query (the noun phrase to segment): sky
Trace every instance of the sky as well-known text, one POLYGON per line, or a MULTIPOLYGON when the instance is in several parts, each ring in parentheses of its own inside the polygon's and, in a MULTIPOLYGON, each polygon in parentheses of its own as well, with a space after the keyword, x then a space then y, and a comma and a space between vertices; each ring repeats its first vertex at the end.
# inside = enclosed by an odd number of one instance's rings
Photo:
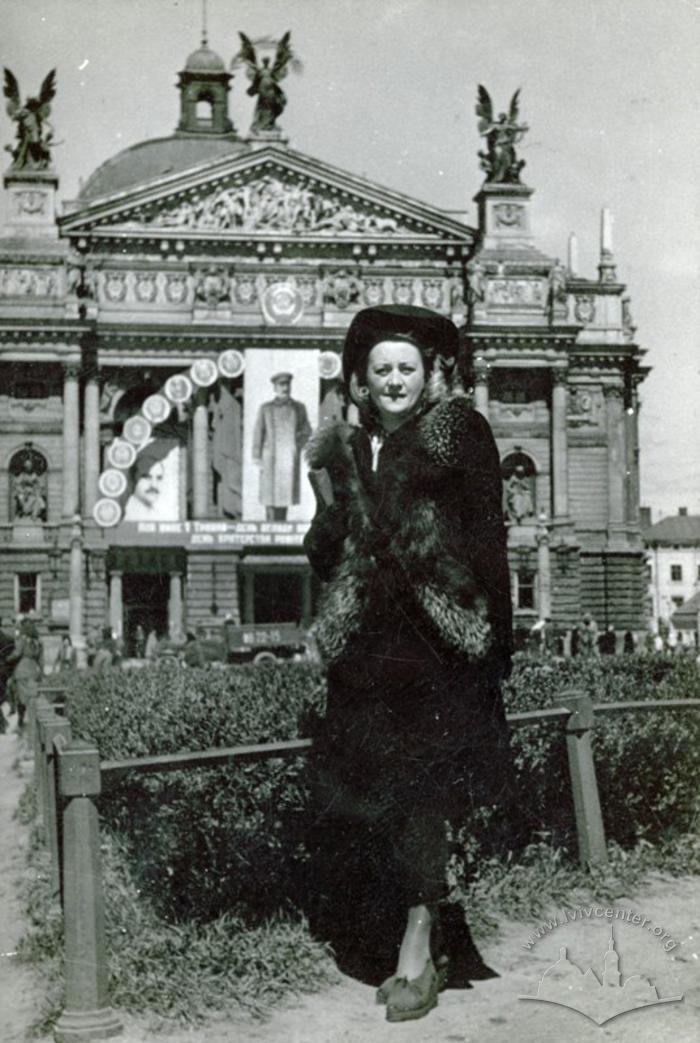
MULTIPOLYGON (((481 146, 474 109, 477 84, 485 84, 499 111, 507 106, 514 89, 521 88, 521 117, 531 126, 519 153, 526 161, 522 179, 535 190, 532 218, 539 248, 564 259, 570 231, 579 237, 580 275, 597 278, 599 213, 603 205, 612 208, 618 277, 628 285, 638 340, 652 369, 642 387, 640 420, 642 503, 652 507, 654 521, 683 507, 700 515, 700 317, 697 99, 700 95, 700 0, 206 0, 209 43, 228 63, 239 48, 238 30, 254 38, 291 31, 293 48, 304 67, 283 82, 289 103, 280 122, 295 149, 443 209, 460 212, 467 224, 477 224, 474 197, 483 179, 476 154, 481 146)), ((0 0, 0 61, 18 76, 22 95, 36 93, 45 74, 56 66, 58 89, 51 116, 57 142, 53 160, 60 176, 59 199, 70 199, 98 164, 137 141, 172 134, 179 114, 176 75, 201 37, 202 0, 0 0)), ((254 106, 241 71, 234 78, 229 110, 239 134, 247 134, 254 106)), ((11 143, 15 129, 0 109, 0 144, 11 143)))

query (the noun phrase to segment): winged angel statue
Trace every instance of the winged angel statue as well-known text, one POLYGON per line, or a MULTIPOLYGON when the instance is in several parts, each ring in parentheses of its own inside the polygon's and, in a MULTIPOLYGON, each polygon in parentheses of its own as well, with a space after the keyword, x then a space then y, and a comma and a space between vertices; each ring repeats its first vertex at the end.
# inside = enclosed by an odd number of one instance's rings
MULTIPOLYGON (((276 122, 285 108, 287 99, 278 82, 286 76, 290 62, 294 68, 298 64, 295 60, 290 44, 291 32, 287 31, 277 43, 274 62, 271 66, 269 57, 263 57, 260 65, 252 40, 240 31, 241 49, 234 62, 240 60, 246 64, 248 77, 252 82, 246 93, 251 96, 257 95, 257 102, 251 127, 253 133, 277 130, 276 122)), ((258 44, 269 42, 261 39, 258 44)))
POLYGON ((51 109, 50 103, 55 95, 55 69, 50 71, 42 83, 38 97, 27 99, 24 105, 21 104, 18 81, 9 69, 5 68, 4 94, 7 101, 7 113, 17 124, 15 146, 4 146, 12 154, 13 168, 36 169, 47 169, 51 163, 50 147, 53 140, 53 132, 48 120, 51 109))
POLYGON ((479 84, 476 113, 479 118, 478 128, 480 135, 486 138, 487 151, 479 153, 482 168, 486 173, 488 181, 499 183, 520 183, 520 172, 525 165, 525 161, 517 158, 515 148, 529 128, 527 124, 518 122, 518 101, 520 89, 516 90, 511 100, 508 114, 503 112, 494 118, 492 101, 488 92, 483 86, 479 84))

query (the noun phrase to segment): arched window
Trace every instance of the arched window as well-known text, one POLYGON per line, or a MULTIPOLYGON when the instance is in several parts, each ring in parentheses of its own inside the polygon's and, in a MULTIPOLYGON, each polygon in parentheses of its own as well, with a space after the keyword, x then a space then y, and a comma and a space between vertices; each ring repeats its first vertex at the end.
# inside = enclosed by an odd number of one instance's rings
POLYGON ((525 523, 536 516, 536 491, 535 482, 536 468, 534 462, 530 456, 519 449, 505 456, 501 465, 502 478, 504 483, 504 510, 507 522, 517 525, 525 523))
POLYGON ((195 113, 198 124, 203 125, 213 125, 213 104, 211 98, 204 96, 197 99, 195 107, 195 113))
POLYGON ((22 521, 26 523, 39 523, 47 521, 47 463, 45 457, 29 444, 15 453, 11 459, 9 468, 10 480, 10 516, 13 521, 22 521))

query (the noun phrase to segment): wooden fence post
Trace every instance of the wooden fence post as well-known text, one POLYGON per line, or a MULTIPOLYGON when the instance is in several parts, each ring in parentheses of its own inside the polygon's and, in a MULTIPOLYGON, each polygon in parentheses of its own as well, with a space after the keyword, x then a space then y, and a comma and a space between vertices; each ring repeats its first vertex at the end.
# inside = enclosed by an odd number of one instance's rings
POLYGON ((52 718, 53 712, 47 701, 42 697, 38 697, 29 708, 33 721, 34 779, 38 807, 45 836, 48 821, 46 757, 44 743, 44 724, 52 718))
POLYGON ((561 697, 561 704, 572 711, 566 726, 566 741, 577 831, 580 862, 585 866, 595 865, 606 865, 608 861, 600 802, 591 745, 591 734, 594 723, 593 703, 588 695, 577 691, 564 691, 561 697))
POLYGON ((124 1027, 109 1004, 103 897, 99 844, 99 822, 93 798, 101 791, 99 751, 89 743, 75 739, 69 744, 59 735, 55 745, 58 757, 60 794, 67 802, 63 815, 63 870, 65 961, 65 1007, 54 1028, 54 1040, 63 1043, 109 1038, 120 1033, 124 1027))
POLYGON ((67 721, 54 714, 52 718, 42 724, 42 740, 44 748, 44 763, 46 767, 45 785, 46 789, 46 816, 44 821, 46 840, 51 856, 51 879, 52 897, 62 894, 61 880, 62 852, 59 839, 62 832, 60 818, 61 813, 60 800, 57 783, 56 756, 54 741, 58 736, 62 736, 64 741, 69 744, 71 737, 71 726, 67 721))

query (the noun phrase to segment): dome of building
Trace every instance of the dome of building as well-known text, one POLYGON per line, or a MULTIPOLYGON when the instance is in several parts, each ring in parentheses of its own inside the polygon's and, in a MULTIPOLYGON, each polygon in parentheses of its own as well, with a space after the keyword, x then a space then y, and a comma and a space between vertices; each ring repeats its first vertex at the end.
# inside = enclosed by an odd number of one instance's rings
POLYGON ((87 202, 145 184, 153 180, 207 164, 226 156, 232 156, 247 150, 248 145, 230 135, 224 136, 178 133, 168 137, 143 141, 120 152, 100 165, 89 177, 78 194, 80 202, 87 202))
POLYGON ((192 72, 211 72, 216 73, 225 72, 225 66, 221 57, 214 51, 209 48, 204 41, 200 47, 191 53, 187 59, 185 67, 185 71, 192 72))

